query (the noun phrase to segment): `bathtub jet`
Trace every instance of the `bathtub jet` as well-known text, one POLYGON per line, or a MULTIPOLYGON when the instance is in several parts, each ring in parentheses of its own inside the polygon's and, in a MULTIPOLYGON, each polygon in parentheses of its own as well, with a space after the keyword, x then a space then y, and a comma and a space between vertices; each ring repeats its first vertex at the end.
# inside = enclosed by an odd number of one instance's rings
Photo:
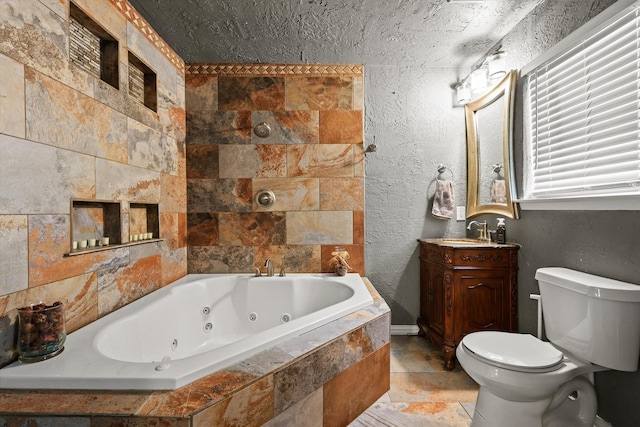
POLYGON ((33 364, 15 363, 0 369, 0 388, 34 389, 165 390, 175 389, 247 358, 263 350, 373 304, 373 299, 361 277, 357 274, 338 276, 326 274, 295 274, 257 278, 252 275, 190 274, 68 335, 64 352, 54 358, 33 364))

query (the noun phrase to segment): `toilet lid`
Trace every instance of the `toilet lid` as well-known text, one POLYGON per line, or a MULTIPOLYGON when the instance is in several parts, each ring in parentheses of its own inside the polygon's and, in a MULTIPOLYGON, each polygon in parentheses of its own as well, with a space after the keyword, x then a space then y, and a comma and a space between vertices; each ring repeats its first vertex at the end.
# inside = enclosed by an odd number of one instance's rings
POLYGON ((470 351, 494 364, 517 370, 528 370, 547 369, 559 364, 563 358, 563 353, 547 342, 542 341, 528 334, 522 334, 492 331, 483 331, 470 334, 463 338, 462 343, 470 351))

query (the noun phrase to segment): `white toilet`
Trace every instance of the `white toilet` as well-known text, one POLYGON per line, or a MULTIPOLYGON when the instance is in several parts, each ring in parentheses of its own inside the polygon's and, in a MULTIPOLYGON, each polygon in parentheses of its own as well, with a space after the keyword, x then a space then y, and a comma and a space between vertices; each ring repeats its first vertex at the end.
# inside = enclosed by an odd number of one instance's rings
POLYGON ((475 332, 465 336, 457 348, 456 355, 461 366, 480 386, 471 427, 567 427, 593 426, 596 413, 596 396, 593 384, 593 373, 604 370, 637 371, 640 354, 640 286, 613 280, 563 268, 550 267, 537 270, 535 278, 538 280, 546 335, 550 342, 545 342, 531 335, 492 331, 475 332))

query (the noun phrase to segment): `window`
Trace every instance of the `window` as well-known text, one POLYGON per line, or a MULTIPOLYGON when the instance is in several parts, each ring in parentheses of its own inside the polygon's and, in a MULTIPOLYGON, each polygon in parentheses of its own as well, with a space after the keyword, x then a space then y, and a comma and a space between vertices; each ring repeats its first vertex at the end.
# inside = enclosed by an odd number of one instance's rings
POLYGON ((593 29, 570 47, 546 60, 526 74, 524 103, 525 119, 525 153, 524 200, 540 200, 611 196, 640 195, 640 15, 638 6, 634 5, 593 29))

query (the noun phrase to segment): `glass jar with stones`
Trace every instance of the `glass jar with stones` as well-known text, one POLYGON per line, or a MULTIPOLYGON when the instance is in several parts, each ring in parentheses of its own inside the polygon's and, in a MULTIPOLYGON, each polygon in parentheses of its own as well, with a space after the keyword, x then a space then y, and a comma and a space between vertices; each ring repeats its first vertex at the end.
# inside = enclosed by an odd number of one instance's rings
POLYGON ((26 363, 31 363, 47 359, 55 356, 63 351, 66 338, 64 303, 57 301, 50 305, 43 303, 28 306, 17 309, 18 315, 18 342, 17 349, 20 361, 26 363))

